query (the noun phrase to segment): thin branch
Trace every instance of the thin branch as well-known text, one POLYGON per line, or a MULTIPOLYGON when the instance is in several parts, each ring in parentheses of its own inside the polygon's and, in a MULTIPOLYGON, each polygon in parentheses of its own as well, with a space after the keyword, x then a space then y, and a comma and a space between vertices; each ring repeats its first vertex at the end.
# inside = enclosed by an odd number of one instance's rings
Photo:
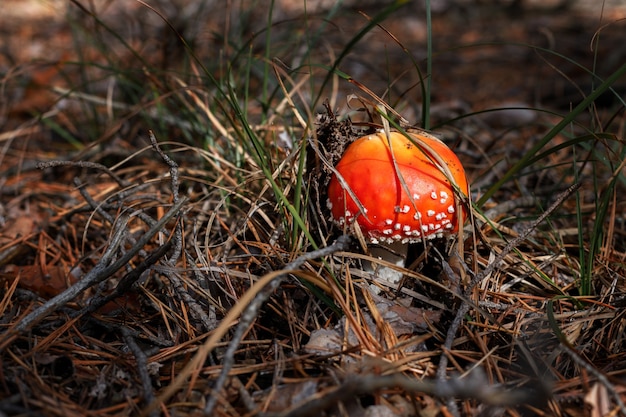
MULTIPOLYGON (((126 343, 129 349, 135 357, 137 368, 143 391, 144 402, 147 404, 151 403, 155 398, 152 382, 148 368, 148 359, 146 353, 142 350, 137 342, 133 333, 127 327, 121 327, 121 332, 126 343)), ((149 414, 152 417, 158 417, 161 413, 157 410, 155 410, 149 414)))
POLYGON ((527 239, 529 235, 571 195, 583 184, 581 183, 575 183, 559 194, 553 203, 535 220, 517 237, 510 241, 495 258, 493 262, 477 275, 472 287, 489 275, 495 270, 509 253, 527 239))
MULTIPOLYGON (((174 292, 178 297, 182 301, 188 306, 194 318, 200 321, 207 331, 213 330, 213 322, 200 304, 187 291, 183 282, 177 273, 176 263, 183 252, 183 230, 182 223, 178 223, 174 229, 173 240, 174 250, 170 257, 162 263, 171 268, 163 272, 167 277, 172 285, 174 292)), ((174 202, 179 201, 179 187, 180 185, 178 164, 163 151, 160 147, 154 133, 150 130, 149 135, 151 144, 153 148, 159 155, 165 164, 169 167, 170 173, 170 187, 174 202)))
MULTIPOLYGON (((254 300, 264 287, 276 280, 282 280, 291 273, 296 273, 297 271, 283 269, 268 273, 261 277, 242 295, 237 303, 232 307, 221 321, 219 326, 214 330, 210 334, 206 341, 198 348, 196 354, 190 359, 172 382, 168 385, 154 402, 140 412, 140 416, 146 416, 150 411, 154 409, 161 403, 165 403, 170 399, 180 390, 190 376, 191 378, 190 386, 194 386, 194 381, 197 377, 210 352, 215 348, 217 343, 222 339, 229 330, 254 300)), ((334 244, 328 247, 317 250, 305 255, 308 259, 314 256, 312 255, 320 256, 348 249, 350 238, 346 236, 341 236, 334 244)), ((293 262, 289 264, 299 266, 300 257, 293 262)))
POLYGON ((153 148, 159 155, 165 163, 169 166, 170 170, 171 185, 171 189, 173 193, 173 198, 174 202, 177 202, 179 198, 179 183, 178 168, 178 164, 162 151, 153 132, 149 130, 149 135, 151 144, 153 148))
POLYGON ((93 169, 101 171, 105 173, 111 177, 121 188, 125 188, 131 185, 129 182, 121 178, 107 167, 101 164, 88 161, 67 161, 55 160, 53 161, 41 162, 36 165, 38 169, 44 169, 62 166, 69 166, 76 167, 93 169))
POLYGON ((171 219, 177 215, 187 200, 182 198, 178 203, 173 205, 167 213, 151 228, 141 236, 133 247, 116 261, 111 262, 127 231, 126 226, 129 217, 125 215, 118 217, 118 225, 108 248, 103 255, 100 261, 78 282, 59 294, 52 298, 20 320, 16 325, 5 334, 4 338, 9 337, 14 333, 18 333, 26 331, 46 317, 78 296, 88 288, 101 282, 126 265, 171 219))
MULTIPOLYGON (((436 376, 439 382, 445 381, 448 362, 448 353, 452 348, 453 342, 466 314, 473 305, 466 301, 471 297, 474 287, 492 273, 508 255, 512 251, 518 246, 550 215, 572 194, 581 186, 581 183, 575 183, 557 196, 556 200, 516 238, 510 241, 487 267, 475 276, 466 290, 464 300, 459 308, 447 333, 439 363, 436 376)), ((458 411, 453 401, 449 401, 448 404, 451 412, 458 416, 458 411)))
POLYGON ((91 313, 97 310, 104 305, 113 300, 121 296, 128 291, 133 284, 138 280, 145 271, 156 264, 167 252, 171 248, 172 242, 169 240, 160 246, 121 279, 113 291, 109 295, 98 297, 93 297, 90 301, 88 305, 76 313, 75 316, 83 316, 91 313))
POLYGON ((324 411, 333 408, 340 402, 352 399, 365 394, 371 394, 384 389, 397 388, 409 393, 429 395, 444 398, 461 398, 476 399, 487 405, 496 406, 513 406, 521 404, 535 404, 546 398, 539 398, 536 391, 521 388, 511 389, 490 385, 481 372, 473 372, 466 378, 453 378, 444 381, 422 380, 407 377, 403 374, 381 375, 352 375, 336 388, 303 403, 297 404, 284 412, 273 414, 263 414, 262 417, 306 417, 323 415, 324 411))
MULTIPOLYGON (((244 335, 252 324, 258 315, 260 308, 271 295, 287 277, 289 274, 281 274, 268 283, 261 291, 259 291, 251 303, 247 305, 241 316, 240 321, 237 327, 225 354, 220 374, 213 387, 213 393, 208 399, 204 410, 206 414, 210 415, 218 401, 218 397, 234 364, 234 356, 244 335)), ((285 266, 284 270, 289 271, 298 269, 306 262, 310 260, 330 255, 336 252, 349 249, 350 237, 342 235, 332 244, 326 247, 306 253, 297 258, 285 266)))
POLYGON ((83 185, 78 177, 75 177, 73 181, 75 186, 79 191, 81 195, 90 207, 104 218, 109 224, 113 225, 115 222, 115 218, 105 211, 105 204, 101 203, 97 203, 91 196, 83 185))

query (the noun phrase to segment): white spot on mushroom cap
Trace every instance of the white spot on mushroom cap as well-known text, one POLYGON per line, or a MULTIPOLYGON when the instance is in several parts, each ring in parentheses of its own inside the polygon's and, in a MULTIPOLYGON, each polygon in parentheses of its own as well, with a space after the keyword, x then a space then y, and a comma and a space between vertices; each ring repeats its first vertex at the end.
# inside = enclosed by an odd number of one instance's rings
POLYGON ((368 231, 369 242, 373 244, 391 244, 399 242, 403 244, 422 241, 420 239, 432 239, 444 237, 454 226, 449 219, 444 219, 439 223, 422 224, 420 228, 415 229, 408 225, 403 225, 399 223, 395 223, 393 228, 387 228, 381 231, 368 231), (397 231, 399 226, 402 231, 397 231))
MULTIPOLYGON (((370 244, 383 244, 419 242, 423 239, 433 239, 445 236, 455 227, 449 218, 456 210, 453 203, 442 209, 425 211, 430 223, 420 224, 424 214, 418 210, 413 211, 413 207, 408 205, 398 205, 394 207, 395 218, 385 218, 382 223, 382 230, 368 230, 371 225, 359 223, 368 238, 370 244), (410 214, 413 220, 402 219, 402 214, 410 214)), ((343 217, 336 219, 331 215, 330 220, 341 227, 356 222, 357 218, 350 210, 346 209, 343 217)), ((449 198, 449 192, 439 191, 439 196, 433 191, 430 196, 435 200, 441 199, 436 203, 442 203, 449 198)), ((333 203, 328 199, 325 205, 332 211, 333 203)), ((367 213, 367 209, 363 207, 358 214, 367 213)), ((414 200, 421 197, 417 194, 413 194, 414 200)))

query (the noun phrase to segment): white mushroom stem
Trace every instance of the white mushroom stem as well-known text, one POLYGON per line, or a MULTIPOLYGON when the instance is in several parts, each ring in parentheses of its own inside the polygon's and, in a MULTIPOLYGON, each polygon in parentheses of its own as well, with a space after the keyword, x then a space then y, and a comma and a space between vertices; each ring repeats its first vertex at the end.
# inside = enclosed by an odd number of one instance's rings
MULTIPOLYGON (((397 241, 390 244, 382 244, 369 247, 369 251, 372 257, 380 259, 393 264, 401 268, 405 267, 408 249, 409 245, 400 241, 397 241)), ((364 269, 373 274, 375 280, 385 286, 396 289, 402 278, 403 273, 397 269, 392 268, 375 262, 365 262, 364 269)), ((372 291, 378 294, 381 289, 375 285, 370 285, 372 291)))

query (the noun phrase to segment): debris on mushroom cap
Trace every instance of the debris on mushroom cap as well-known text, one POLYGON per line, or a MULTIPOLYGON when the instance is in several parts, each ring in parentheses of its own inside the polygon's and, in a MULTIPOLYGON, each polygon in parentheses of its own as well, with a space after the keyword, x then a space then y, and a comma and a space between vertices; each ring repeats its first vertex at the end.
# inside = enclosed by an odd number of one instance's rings
MULTIPOLYGON (((356 220, 362 232, 372 243, 413 242, 443 236, 457 231, 458 223, 454 188, 442 172, 424 152, 401 133, 391 132, 388 140, 383 132, 359 138, 349 146, 335 168, 345 182, 345 186, 356 196, 361 206, 357 204, 334 174, 328 186, 328 207, 331 212, 333 221, 340 226, 350 224, 356 220)), ((446 163, 456 185, 465 195, 470 193, 464 170, 458 158, 443 142, 431 135, 410 133, 417 143, 425 143, 446 163)), ((465 210, 462 210, 463 221, 466 216, 465 210)))

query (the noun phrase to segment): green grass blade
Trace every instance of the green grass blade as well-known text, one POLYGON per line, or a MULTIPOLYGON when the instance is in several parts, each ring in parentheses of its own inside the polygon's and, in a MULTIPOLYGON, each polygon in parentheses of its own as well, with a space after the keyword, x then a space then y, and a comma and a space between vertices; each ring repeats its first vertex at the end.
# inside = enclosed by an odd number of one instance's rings
POLYGON ((576 117, 590 106, 600 95, 606 91, 620 78, 626 74, 626 63, 610 76, 580 103, 564 118, 556 125, 536 144, 490 188, 483 194, 476 203, 480 207, 494 195, 501 187, 523 169, 528 166, 529 161, 545 146, 568 125, 573 122, 576 117))
POLYGON ((403 6, 408 4, 408 0, 396 0, 384 9, 365 25, 347 44, 333 63, 319 89, 319 93, 313 101, 312 108, 317 107, 326 86, 329 82, 343 60, 352 50, 357 43, 375 27, 381 22, 385 20, 388 16, 403 6))

